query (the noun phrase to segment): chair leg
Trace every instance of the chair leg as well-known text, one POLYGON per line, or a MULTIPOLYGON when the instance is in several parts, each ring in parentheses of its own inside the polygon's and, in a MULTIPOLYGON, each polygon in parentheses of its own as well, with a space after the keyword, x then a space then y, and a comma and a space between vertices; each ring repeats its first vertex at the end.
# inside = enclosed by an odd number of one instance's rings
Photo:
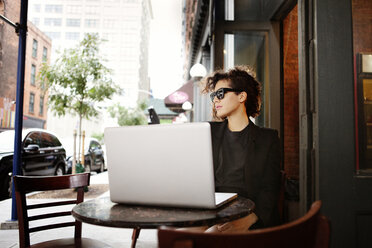
POLYGON ((137 239, 138 239, 140 232, 141 229, 139 228, 134 228, 133 230, 132 237, 132 241, 131 248, 135 248, 137 239))

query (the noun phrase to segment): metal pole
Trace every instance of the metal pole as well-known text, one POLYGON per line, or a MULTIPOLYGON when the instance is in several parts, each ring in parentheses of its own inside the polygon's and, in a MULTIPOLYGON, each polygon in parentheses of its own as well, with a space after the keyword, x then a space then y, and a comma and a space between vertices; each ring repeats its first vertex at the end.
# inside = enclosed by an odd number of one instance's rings
MULTIPOLYGON (((25 65, 26 40, 27 28, 27 18, 28 0, 21 0, 21 2, 19 32, 18 62, 17 77, 16 105, 15 128, 14 154, 13 163, 13 176, 19 174, 21 165, 21 153, 23 114, 24 79, 25 65)), ((12 183, 12 215, 11 220, 14 221, 18 219, 16 205, 14 183, 12 183)))

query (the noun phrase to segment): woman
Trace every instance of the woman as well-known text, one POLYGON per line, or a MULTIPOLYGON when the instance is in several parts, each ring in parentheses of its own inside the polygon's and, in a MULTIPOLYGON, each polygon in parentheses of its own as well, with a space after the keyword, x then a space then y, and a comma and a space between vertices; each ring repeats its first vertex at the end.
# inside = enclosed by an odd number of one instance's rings
POLYGON ((210 123, 211 125, 216 191, 225 192, 235 192, 254 201, 256 206, 254 213, 238 220, 211 227, 206 231, 232 232, 272 226, 279 223, 279 214, 277 206, 280 186, 280 148, 277 130, 257 127, 248 117, 256 117, 260 111, 260 95, 261 91, 259 83, 242 67, 236 67, 226 72, 218 71, 206 79, 205 92, 211 92, 210 96, 213 104, 214 117, 223 121, 210 123))

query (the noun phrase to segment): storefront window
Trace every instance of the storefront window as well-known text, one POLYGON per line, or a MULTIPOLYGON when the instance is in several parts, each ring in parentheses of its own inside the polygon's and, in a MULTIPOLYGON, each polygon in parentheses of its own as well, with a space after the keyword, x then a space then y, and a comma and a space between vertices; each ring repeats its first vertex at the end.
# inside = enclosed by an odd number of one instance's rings
POLYGON ((356 0, 352 0, 352 7, 353 29, 353 43, 355 67, 355 93, 356 99, 355 103, 356 107, 355 115, 356 153, 356 169, 357 173, 372 173, 372 45, 371 41, 372 17, 370 14, 372 11, 372 1, 356 0))
POLYGON ((252 68, 252 69, 256 75, 256 79, 261 83, 262 89, 262 97, 263 101, 261 108, 261 114, 256 119, 256 123, 263 126, 265 117, 265 83, 267 76, 267 47, 267 32, 247 31, 245 32, 238 32, 229 34, 225 34, 224 39, 224 69, 227 70, 237 65, 247 65, 252 68))
POLYGON ((269 13, 265 10, 265 1, 249 0, 225 0, 225 20, 228 21, 255 21, 264 20, 268 17, 269 13))
POLYGON ((359 110, 358 126, 359 140, 359 162, 358 169, 365 172, 372 172, 372 54, 357 54, 357 84, 359 96, 358 106, 359 110))

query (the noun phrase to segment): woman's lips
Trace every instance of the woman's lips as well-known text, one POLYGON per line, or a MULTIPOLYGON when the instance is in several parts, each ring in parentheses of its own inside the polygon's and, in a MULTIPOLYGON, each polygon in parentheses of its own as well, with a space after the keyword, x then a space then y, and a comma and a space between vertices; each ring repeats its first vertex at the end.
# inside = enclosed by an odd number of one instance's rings
POLYGON ((221 108, 223 107, 221 106, 215 106, 216 110, 220 109, 221 108))

